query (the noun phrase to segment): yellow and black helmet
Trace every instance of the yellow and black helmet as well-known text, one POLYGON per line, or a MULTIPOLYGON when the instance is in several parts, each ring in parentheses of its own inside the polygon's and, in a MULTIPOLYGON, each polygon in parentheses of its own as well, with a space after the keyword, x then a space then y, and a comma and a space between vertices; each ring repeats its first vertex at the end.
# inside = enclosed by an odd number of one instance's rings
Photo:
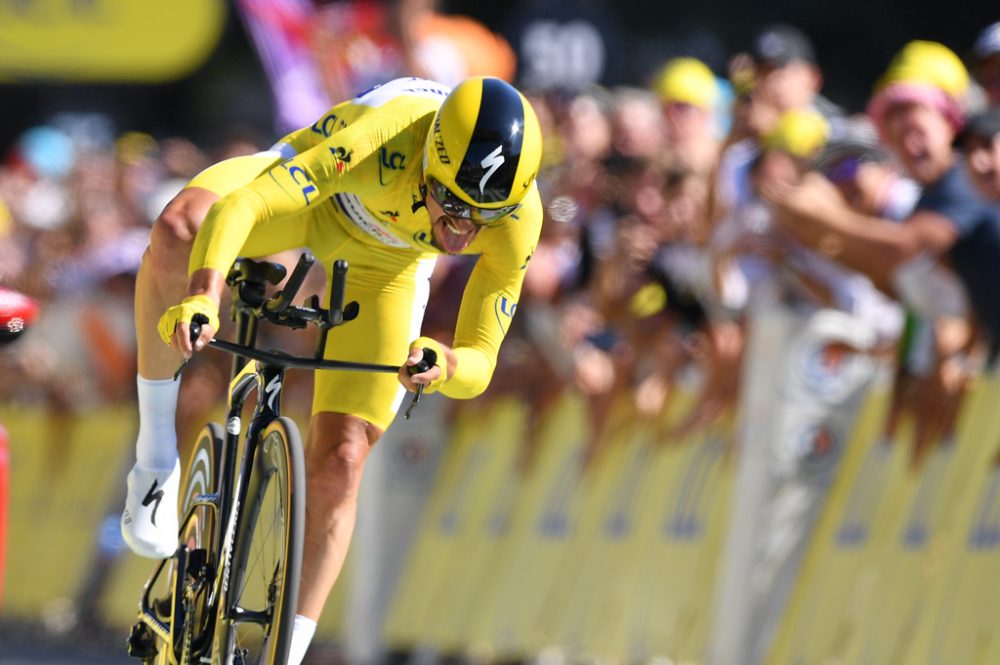
POLYGON ((528 100, 511 85, 500 79, 489 77, 474 77, 463 81, 451 91, 436 114, 425 147, 425 177, 430 187, 440 186, 469 206, 480 209, 499 212, 515 208, 531 188, 539 168, 542 142, 538 120, 528 100))

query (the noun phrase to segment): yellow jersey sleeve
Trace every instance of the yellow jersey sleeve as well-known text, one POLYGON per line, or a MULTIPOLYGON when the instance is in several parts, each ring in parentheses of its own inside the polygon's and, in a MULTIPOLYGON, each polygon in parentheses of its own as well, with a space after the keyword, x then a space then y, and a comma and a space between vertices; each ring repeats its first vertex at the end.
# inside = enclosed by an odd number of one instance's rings
POLYGON ((236 190, 216 202, 209 211, 196 237, 189 264, 189 273, 205 267, 227 272, 253 228, 264 221, 297 215, 324 202, 335 192, 351 192, 360 196, 375 192, 379 185, 379 148, 392 140, 407 136, 416 141, 414 132, 403 133, 399 122, 390 117, 375 113, 366 115, 331 135, 307 150, 275 166, 244 187, 236 190))
POLYGON ((526 196, 520 209, 509 218, 483 229, 469 248, 469 253, 481 253, 465 289, 457 322, 453 349, 457 357, 456 371, 439 390, 448 397, 466 399, 480 395, 489 384, 496 366, 499 349, 515 313, 525 273, 538 241, 543 217, 541 201, 536 187, 526 196))

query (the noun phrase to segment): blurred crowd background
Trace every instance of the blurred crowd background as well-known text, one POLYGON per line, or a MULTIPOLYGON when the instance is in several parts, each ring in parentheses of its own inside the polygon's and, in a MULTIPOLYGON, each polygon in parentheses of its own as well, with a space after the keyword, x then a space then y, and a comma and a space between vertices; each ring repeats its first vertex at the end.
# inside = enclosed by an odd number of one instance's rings
MULTIPOLYGON (((525 405, 523 432, 512 445, 521 470, 543 455, 547 421, 569 393, 582 403, 581 470, 601 459, 624 421, 654 423, 655 439, 676 442, 709 430, 740 454, 728 540, 705 602, 720 598, 714 640, 694 660, 724 664, 763 662, 865 398, 876 383, 887 394, 885 426, 874 438, 891 440, 904 422, 912 429, 906 464, 919 472, 936 446, 954 440, 968 386, 993 367, 1000 330, 1000 237, 996 228, 1000 199, 996 170, 944 187, 935 158, 964 170, 969 149, 951 155, 950 146, 970 115, 979 119, 956 146, 991 140, 1000 128, 982 113, 1000 100, 1000 18, 984 1, 951 8, 937 3, 715 3, 685 7, 646 2, 524 0, 510 3, 352 0, 233 0, 228 3, 176 3, 173 30, 204 40, 173 65, 108 66, 43 37, 47 30, 85 30, 124 3, 107 0, 0 4, 0 35, 15 32, 11 45, 45 43, 49 58, 0 45, 0 286, 24 292, 39 304, 40 314, 26 335, 0 350, 0 395, 6 414, 44 413, 44 440, 27 444, 44 450, 51 479, 61 478, 59 441, 70 439, 75 420, 134 400, 133 282, 152 224, 165 203, 195 174, 215 161, 264 149, 286 131, 310 124, 333 104, 381 81, 412 74, 452 84, 473 73, 512 80, 532 99, 546 141, 539 184, 545 209, 544 228, 492 386, 475 407, 448 404, 436 420, 444 441, 458 412, 514 399, 525 405), (903 119, 931 132, 918 147, 889 125, 895 106, 930 108, 943 122, 903 119), (788 435, 780 426, 785 415, 817 425, 801 447, 752 460, 750 443, 769 451, 788 435), (959 209, 956 233, 912 231, 927 210, 946 216, 959 209), (820 387, 797 389, 784 369, 807 362, 820 387)), ((225 358, 200 357, 184 378, 180 423, 194 429, 211 413, 227 382, 225 358)), ((438 262, 424 334, 449 340, 470 261, 449 257, 438 262)), ((15 605, 5 616, 43 632, 87 625, 86 613, 66 622, 19 611, 15 605)), ((142 24, 159 16, 153 9, 120 29, 148 33, 141 50, 174 36, 142 24)), ((97 523, 99 562, 121 555, 121 545, 97 523)), ((127 431, 111 466, 116 478, 131 451, 127 431)), ((10 540, 6 587, 19 583, 13 550, 24 544, 10 540)), ((85 577, 89 593, 108 580, 92 571, 85 577)), ((17 440, 13 437, 11 487, 17 486, 17 440)), ((309 376, 294 386, 308 403, 309 376)), ((300 336, 275 342, 311 348, 300 336)), ((11 501, 11 515, 29 508, 11 501)))

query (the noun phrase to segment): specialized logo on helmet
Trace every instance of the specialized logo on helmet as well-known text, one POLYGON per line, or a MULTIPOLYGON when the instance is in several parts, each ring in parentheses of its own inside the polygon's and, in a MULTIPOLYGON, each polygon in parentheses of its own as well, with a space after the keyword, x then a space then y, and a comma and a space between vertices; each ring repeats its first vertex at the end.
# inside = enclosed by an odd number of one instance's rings
POLYGON ((449 164, 451 163, 446 150, 443 139, 440 126, 440 117, 435 119, 433 129, 435 148, 440 162, 444 164, 449 164))
POLYGON ((505 157, 501 154, 502 150, 502 145, 498 145, 496 149, 483 158, 480 164, 482 168, 486 169, 486 172, 480 180, 479 185, 480 193, 485 195, 484 189, 490 177, 505 163, 505 157))

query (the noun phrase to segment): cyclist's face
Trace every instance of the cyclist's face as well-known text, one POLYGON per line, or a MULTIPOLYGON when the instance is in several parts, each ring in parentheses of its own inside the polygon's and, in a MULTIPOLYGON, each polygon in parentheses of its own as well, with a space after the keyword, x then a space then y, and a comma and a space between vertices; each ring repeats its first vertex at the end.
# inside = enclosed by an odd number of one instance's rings
POLYGON ((460 253, 473 241, 481 227, 475 224, 469 219, 458 218, 447 215, 433 196, 428 194, 425 199, 426 206, 432 222, 432 233, 435 243, 438 247, 451 254, 460 253))

